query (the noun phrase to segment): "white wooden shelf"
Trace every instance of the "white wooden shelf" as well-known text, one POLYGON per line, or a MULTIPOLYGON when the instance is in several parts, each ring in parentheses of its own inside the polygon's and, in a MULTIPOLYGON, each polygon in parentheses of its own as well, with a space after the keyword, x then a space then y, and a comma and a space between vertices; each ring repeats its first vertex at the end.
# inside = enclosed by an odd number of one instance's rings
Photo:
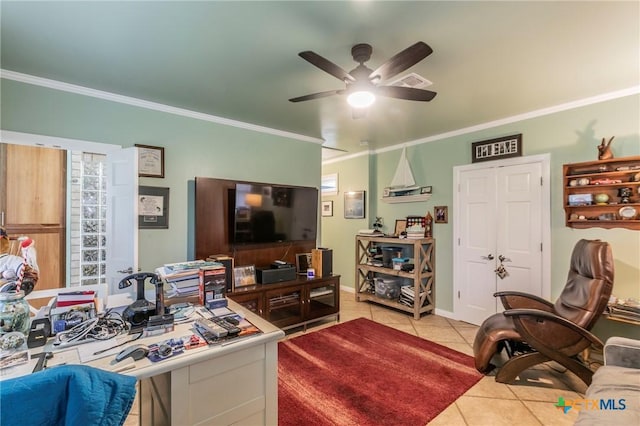
POLYGON ((381 200, 383 202, 392 204, 396 203, 419 202, 426 201, 430 199, 432 194, 417 194, 415 195, 411 195, 382 197, 381 200))

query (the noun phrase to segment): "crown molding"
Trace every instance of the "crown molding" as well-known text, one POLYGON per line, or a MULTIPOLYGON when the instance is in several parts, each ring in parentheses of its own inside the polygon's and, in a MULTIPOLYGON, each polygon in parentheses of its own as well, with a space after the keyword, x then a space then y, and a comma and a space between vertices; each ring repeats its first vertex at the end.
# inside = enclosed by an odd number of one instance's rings
POLYGON ((109 101, 152 110, 209 122, 253 131, 306 142, 321 144, 326 141, 321 139, 252 124, 180 108, 170 106, 158 103, 76 85, 26 74, 8 70, 0 69, 0 77, 6 79, 66 92, 92 97, 109 101))
MULTIPOLYGON (((365 152, 365 154, 377 154, 401 149, 407 146, 413 146, 471 133, 513 123, 527 120, 560 112, 620 98, 640 94, 640 85, 636 85, 628 88, 562 104, 488 122, 436 135, 407 142, 403 142, 395 145, 365 152)), ((327 161, 323 161, 322 164, 329 164, 350 159, 356 155, 341 157, 327 161)))

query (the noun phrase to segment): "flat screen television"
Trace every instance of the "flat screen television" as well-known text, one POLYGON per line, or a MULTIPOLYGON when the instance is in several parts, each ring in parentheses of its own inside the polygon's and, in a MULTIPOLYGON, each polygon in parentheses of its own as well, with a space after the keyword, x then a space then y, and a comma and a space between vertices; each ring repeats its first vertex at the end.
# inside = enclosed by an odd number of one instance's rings
POLYGON ((266 243, 316 240, 317 230, 318 189, 309 187, 283 186, 279 185, 256 183, 235 183, 235 190, 230 191, 229 203, 231 207, 233 200, 233 211, 228 212, 231 220, 229 233, 232 244, 243 244, 266 243))

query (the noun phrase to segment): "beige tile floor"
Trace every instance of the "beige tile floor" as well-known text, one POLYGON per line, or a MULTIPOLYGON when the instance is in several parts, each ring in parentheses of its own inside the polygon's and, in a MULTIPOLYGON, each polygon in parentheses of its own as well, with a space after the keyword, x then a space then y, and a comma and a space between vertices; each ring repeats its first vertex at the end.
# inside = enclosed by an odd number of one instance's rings
MULTIPOLYGON (((561 426, 574 424, 578 413, 571 409, 566 415, 554 406, 560 396, 566 399, 583 399, 586 386, 570 372, 560 372, 561 368, 550 365, 543 365, 524 372, 513 385, 497 383, 493 375, 487 375, 428 424, 435 426, 485 426, 516 425, 520 426, 537 425, 561 426)), ((478 327, 470 324, 435 315, 427 315, 418 320, 414 320, 412 315, 369 302, 356 302, 353 293, 342 291, 341 296, 340 322, 362 317, 370 319, 413 335, 433 341, 460 352, 473 356, 473 340, 478 327)), ((309 333, 334 325, 336 321, 326 321, 308 327, 306 331, 299 329, 287 331, 286 340, 305 333, 309 333)), ((131 426, 138 424, 138 414, 135 406, 124 425, 131 426)))

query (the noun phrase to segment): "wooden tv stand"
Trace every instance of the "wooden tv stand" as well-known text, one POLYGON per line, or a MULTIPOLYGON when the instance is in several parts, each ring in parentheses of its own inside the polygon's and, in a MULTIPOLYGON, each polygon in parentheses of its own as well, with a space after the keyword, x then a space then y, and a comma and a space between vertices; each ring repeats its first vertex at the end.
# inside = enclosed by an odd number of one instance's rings
POLYGON ((270 284, 262 284, 238 288, 227 296, 245 308, 257 314, 279 328, 285 329, 302 326, 306 329, 307 324, 333 316, 339 321, 340 299, 340 275, 333 275, 326 277, 309 279, 302 277, 294 280, 270 284))

